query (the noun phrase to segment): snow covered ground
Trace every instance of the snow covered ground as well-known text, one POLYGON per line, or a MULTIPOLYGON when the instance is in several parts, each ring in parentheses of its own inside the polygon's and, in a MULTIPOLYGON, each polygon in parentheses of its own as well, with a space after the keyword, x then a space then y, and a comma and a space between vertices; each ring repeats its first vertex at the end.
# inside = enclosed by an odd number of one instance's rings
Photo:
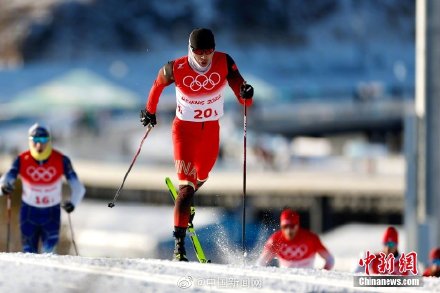
POLYGON ((10 254, 2 253, 0 257, 0 292, 116 292, 182 292, 186 291, 207 292, 354 292, 438 292, 440 288, 440 279, 424 279, 424 286, 416 288, 363 288, 353 287, 353 274, 330 271, 269 268, 239 265, 238 266, 214 264, 182 263, 151 259, 128 259, 94 258, 48 255, 38 255, 15 253, 10 254))
MULTIPOLYGON (((111 209, 107 207, 107 203, 102 201, 86 200, 75 211, 71 217, 77 243, 81 255, 91 257, 158 257, 158 246, 163 242, 172 240, 173 218, 173 208, 170 197, 170 206, 154 206, 135 203, 116 203, 115 207, 111 209)), ((219 213, 222 209, 204 208, 197 208, 197 225, 198 230, 206 226, 214 223, 219 217, 219 213)), ((67 223, 67 218, 66 213, 63 213, 63 222, 67 223)))
MULTIPOLYGON (((250 252, 245 266, 238 248, 229 242, 237 227, 224 226, 222 231, 227 237, 214 232, 224 223, 218 219, 225 217, 224 210, 217 208, 197 208, 197 229, 209 256, 219 247, 207 246, 209 241, 221 242, 223 247, 220 254, 224 256, 226 264, 177 263, 158 258, 169 258, 171 251, 172 206, 153 206, 119 202, 113 210, 108 208, 106 202, 85 200, 71 216, 80 256, 37 255, 17 253, 0 253, 0 292, 174 292, 190 291, 203 292, 360 292, 440 292, 440 279, 424 279, 424 288, 362 288, 354 287, 352 269, 359 259, 359 253, 368 250, 375 251, 380 249, 380 241, 385 225, 350 224, 321 235, 322 241, 335 256, 336 262, 334 271, 323 271, 319 269, 282 269, 274 267, 263 268, 254 266, 256 257, 261 250, 257 248, 267 239, 261 235, 257 237, 259 244, 248 243, 255 247, 250 252)), ((405 251, 405 233, 400 229, 400 248, 405 251)), ((317 258, 315 268, 322 268, 322 260, 317 258)), ((63 212, 63 223, 68 222, 63 212)))
MULTIPOLYGON (((172 238, 171 233, 173 225, 173 206, 157 206, 119 202, 114 209, 109 209, 106 202, 94 200, 85 200, 71 216, 74 232, 80 255, 89 257, 134 258, 158 258, 169 259, 172 248, 172 238)), ((320 235, 322 242, 335 257, 335 270, 346 272, 353 272, 360 258, 367 250, 374 251, 380 251, 382 235, 388 225, 351 223, 335 229, 320 235)), ((234 264, 240 264, 241 246, 233 241, 241 238, 241 234, 237 236, 237 231, 241 229, 241 217, 235 218, 220 208, 198 207, 195 220, 197 231, 205 248, 215 250, 208 253, 208 257, 221 256, 223 263, 234 264)), ((271 231, 266 231, 265 227, 258 225, 255 238, 251 239, 251 231, 248 231, 248 246, 251 250, 248 257, 248 263, 253 265, 261 252, 261 248, 271 231)), ((406 252, 405 231, 401 227, 397 227, 399 234, 399 250, 406 252)), ((315 263, 315 268, 323 268, 323 260, 317 256, 315 263)), ((63 213, 63 223, 68 223, 67 216, 63 213)), ((194 260, 191 248, 188 255, 194 260)), ((419 267, 419 272, 424 268, 419 267)))

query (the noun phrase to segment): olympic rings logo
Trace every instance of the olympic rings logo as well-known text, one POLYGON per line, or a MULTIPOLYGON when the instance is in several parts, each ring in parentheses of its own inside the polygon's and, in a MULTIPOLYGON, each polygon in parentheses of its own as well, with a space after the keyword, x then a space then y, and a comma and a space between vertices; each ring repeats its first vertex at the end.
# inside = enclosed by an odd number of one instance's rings
POLYGON ((55 168, 51 167, 47 168, 30 166, 26 169, 26 173, 30 176, 32 180, 37 181, 42 181, 49 182, 56 174, 57 173, 55 168))
POLYGON ((187 87, 196 92, 201 90, 202 88, 206 90, 210 90, 214 89, 215 86, 219 84, 221 79, 220 75, 216 72, 212 72, 208 77, 205 75, 198 75, 194 78, 193 76, 187 76, 183 78, 183 84, 187 87))
POLYGON ((297 246, 293 246, 285 245, 285 246, 281 248, 280 253, 281 254, 286 258, 289 258, 300 259, 303 257, 304 257, 308 250, 308 247, 305 245, 304 244, 297 246))

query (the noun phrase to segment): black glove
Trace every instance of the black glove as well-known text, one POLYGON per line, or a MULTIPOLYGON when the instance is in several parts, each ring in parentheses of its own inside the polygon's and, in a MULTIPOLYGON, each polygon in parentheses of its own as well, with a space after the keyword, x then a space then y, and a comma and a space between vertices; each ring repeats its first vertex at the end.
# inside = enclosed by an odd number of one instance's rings
POLYGON ((154 114, 152 114, 145 110, 141 110, 140 116, 140 120, 143 125, 144 126, 148 126, 146 125, 150 124, 154 127, 157 123, 156 119, 156 115, 154 114))
POLYGON ((12 194, 14 190, 14 187, 11 185, 7 183, 6 184, 1 186, 1 190, 3 195, 5 195, 12 194))
POLYGON ((246 83, 243 83, 240 88, 240 96, 244 99, 250 99, 252 98, 254 94, 254 90, 252 86, 246 83))
POLYGON ((75 207, 70 201, 66 201, 68 202, 65 202, 62 206, 63 209, 68 213, 70 213, 74 211, 75 207))

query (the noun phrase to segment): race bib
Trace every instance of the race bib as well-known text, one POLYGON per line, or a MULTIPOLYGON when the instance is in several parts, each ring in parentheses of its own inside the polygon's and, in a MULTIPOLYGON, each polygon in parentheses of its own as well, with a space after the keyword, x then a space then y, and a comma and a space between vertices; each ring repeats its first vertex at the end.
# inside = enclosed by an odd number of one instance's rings
POLYGON ((176 103, 177 101, 176 116, 181 120, 199 122, 218 120, 223 114, 224 99, 223 94, 223 87, 217 91, 211 94, 206 94, 198 96, 190 97, 186 95, 182 92, 176 86, 176 103))
POLYGON ((38 207, 50 207, 55 205, 60 204, 61 200, 62 188, 62 182, 61 177, 58 181, 52 184, 42 185, 38 185, 32 184, 23 180, 23 187, 22 200, 27 204, 31 206, 38 207))

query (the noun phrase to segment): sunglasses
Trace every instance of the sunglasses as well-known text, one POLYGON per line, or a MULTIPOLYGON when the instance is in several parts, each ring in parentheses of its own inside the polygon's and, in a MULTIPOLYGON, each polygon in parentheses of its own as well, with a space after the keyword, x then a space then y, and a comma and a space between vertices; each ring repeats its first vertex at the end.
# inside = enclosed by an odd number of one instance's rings
POLYGON ((284 225, 280 227, 282 228, 280 229, 285 230, 292 230, 297 226, 295 225, 284 225))
POLYGON ((30 137, 30 140, 34 141, 32 142, 36 144, 38 143, 45 144, 48 142, 49 142, 50 138, 48 137, 30 137))
POLYGON ((195 48, 191 46, 191 48, 192 52, 196 54, 197 55, 208 55, 212 54, 215 50, 214 48, 208 49, 195 49, 195 48))
POLYGON ((440 259, 434 259, 432 262, 433 265, 440 266, 440 259))
POLYGON ((384 245, 390 248, 393 248, 397 246, 397 243, 393 242, 394 241, 390 241, 385 243, 384 244, 384 245))

